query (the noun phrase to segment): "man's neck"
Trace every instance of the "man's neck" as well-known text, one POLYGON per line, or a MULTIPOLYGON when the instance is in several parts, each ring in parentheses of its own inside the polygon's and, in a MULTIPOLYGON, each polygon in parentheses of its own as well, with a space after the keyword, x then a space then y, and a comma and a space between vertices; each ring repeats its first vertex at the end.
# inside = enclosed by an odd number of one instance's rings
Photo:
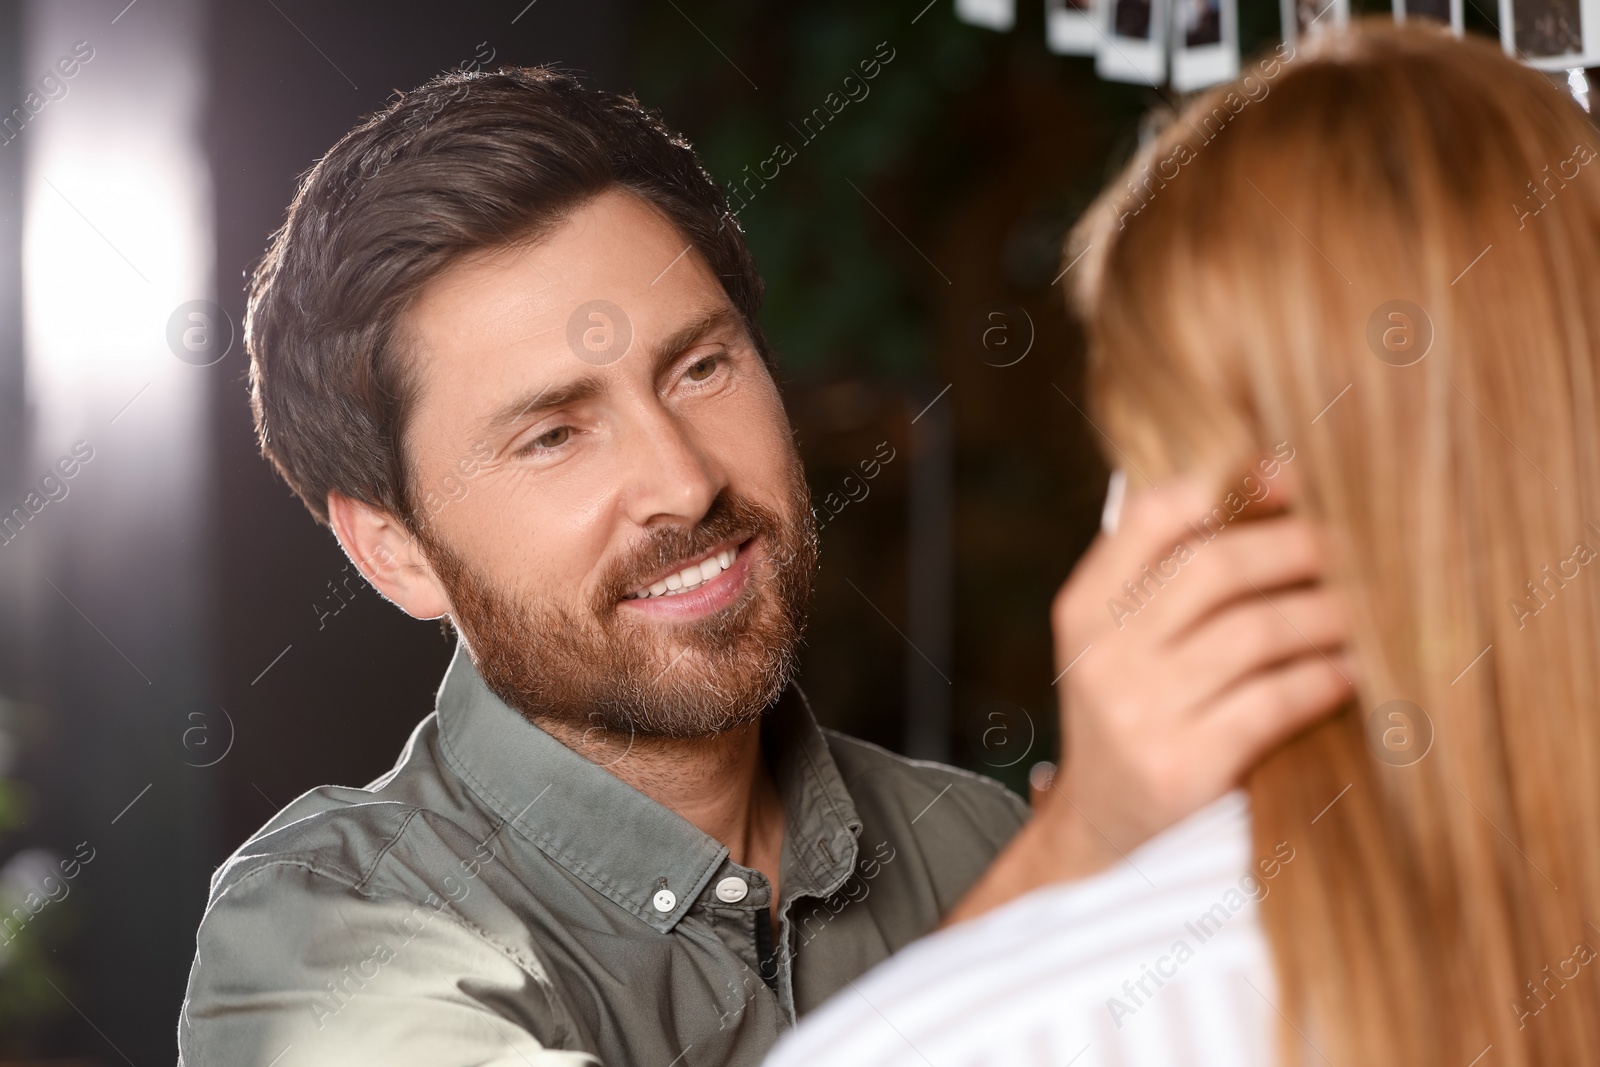
POLYGON ((754 722, 714 736, 693 739, 617 738, 613 732, 586 730, 559 722, 539 721, 541 727, 566 746, 669 809, 727 847, 733 862, 762 871, 772 885, 775 910, 784 825, 781 799, 761 752, 760 722, 754 722))

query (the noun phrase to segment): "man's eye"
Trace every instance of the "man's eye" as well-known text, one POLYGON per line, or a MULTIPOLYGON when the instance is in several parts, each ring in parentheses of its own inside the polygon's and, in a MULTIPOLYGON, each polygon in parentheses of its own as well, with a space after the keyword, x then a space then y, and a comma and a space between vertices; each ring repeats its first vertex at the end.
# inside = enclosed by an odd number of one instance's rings
POLYGON ((714 374, 720 362, 719 357, 711 356, 696 362, 687 369, 686 376, 689 380, 696 382, 704 381, 714 374))
POLYGON ((532 439, 524 451, 544 450, 558 447, 563 444, 570 438, 571 428, 566 426, 562 426, 550 430, 532 439))

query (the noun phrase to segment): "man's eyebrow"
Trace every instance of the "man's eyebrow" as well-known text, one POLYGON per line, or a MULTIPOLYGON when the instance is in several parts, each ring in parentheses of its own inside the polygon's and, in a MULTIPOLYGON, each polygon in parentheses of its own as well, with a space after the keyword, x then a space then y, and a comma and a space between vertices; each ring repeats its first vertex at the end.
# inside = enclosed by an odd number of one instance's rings
MULTIPOLYGON (((494 433, 516 423, 529 415, 593 398, 605 392, 605 383, 597 376, 591 374, 559 385, 547 385, 518 395, 479 421, 485 433, 494 433)), ((708 309, 654 345, 649 357, 653 363, 652 372, 661 373, 670 361, 708 335, 733 327, 743 332, 743 320, 731 306, 723 305, 708 309)))
POLYGON ((745 333, 743 319, 734 308, 727 303, 704 310, 692 320, 655 344, 650 355, 655 373, 665 372, 667 364, 697 342, 714 333, 732 328, 745 333))
POLYGON ((492 433, 512 425, 531 413, 553 409, 597 396, 604 391, 604 383, 594 375, 585 376, 559 385, 548 385, 520 394, 479 421, 486 433, 492 433))

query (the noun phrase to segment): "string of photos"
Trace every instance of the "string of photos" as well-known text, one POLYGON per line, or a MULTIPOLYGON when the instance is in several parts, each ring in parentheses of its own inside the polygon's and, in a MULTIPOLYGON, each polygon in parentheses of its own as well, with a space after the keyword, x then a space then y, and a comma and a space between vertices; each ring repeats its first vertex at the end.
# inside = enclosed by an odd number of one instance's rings
MULTIPOLYGON (((1240 68, 1237 0, 1045 0, 1047 46, 1057 54, 1094 55, 1097 75, 1108 80, 1154 85, 1169 83, 1176 92, 1188 92, 1237 78, 1240 68)), ((1538 70, 1567 71, 1574 94, 1587 90, 1582 68, 1600 64, 1600 0, 1498 0, 1500 38, 1505 51, 1538 70)), ((1348 23, 1352 0, 1278 0, 1284 39, 1290 43, 1328 27, 1348 23)), ((998 31, 1010 31, 1016 21, 1016 0, 954 0, 958 19, 998 31)), ((1391 0, 1395 19, 1426 18, 1448 24, 1459 37, 1463 32, 1463 0, 1391 0)))

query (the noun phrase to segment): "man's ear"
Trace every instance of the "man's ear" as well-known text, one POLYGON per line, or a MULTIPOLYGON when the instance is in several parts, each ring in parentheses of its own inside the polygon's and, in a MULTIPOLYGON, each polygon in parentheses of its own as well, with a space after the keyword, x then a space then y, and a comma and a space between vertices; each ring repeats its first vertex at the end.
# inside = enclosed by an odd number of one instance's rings
POLYGON ((416 619, 435 619, 451 612, 448 596, 417 541, 405 525, 387 512, 330 490, 327 503, 330 524, 344 552, 380 593, 416 619))

